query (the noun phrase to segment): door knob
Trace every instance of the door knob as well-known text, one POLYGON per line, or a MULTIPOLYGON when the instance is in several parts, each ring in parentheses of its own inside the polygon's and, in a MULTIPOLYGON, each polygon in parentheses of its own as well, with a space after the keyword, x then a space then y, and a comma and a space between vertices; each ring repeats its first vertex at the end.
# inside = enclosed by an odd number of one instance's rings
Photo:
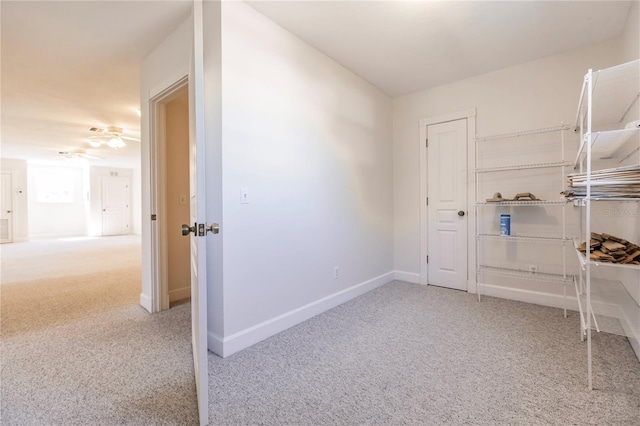
POLYGON ((7 213, 11 213, 11 210, 7 210, 7 213))
POLYGON ((189 235, 192 231, 195 235, 196 233, 196 226, 190 226, 186 224, 183 224, 181 227, 181 231, 183 236, 186 236, 189 235))
POLYGON ((465 212, 461 210, 457 212, 458 216, 463 217, 465 214, 465 212))
POLYGON ((218 223, 214 223, 212 224, 207 226, 206 229, 207 232, 211 232, 214 234, 218 234, 220 230, 220 228, 218 223))

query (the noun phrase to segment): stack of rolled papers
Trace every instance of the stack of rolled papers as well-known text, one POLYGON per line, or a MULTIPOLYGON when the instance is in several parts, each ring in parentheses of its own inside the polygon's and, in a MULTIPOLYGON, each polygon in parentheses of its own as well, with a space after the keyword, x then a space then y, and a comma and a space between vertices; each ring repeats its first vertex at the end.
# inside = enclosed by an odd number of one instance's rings
MULTIPOLYGON (((640 198, 640 166, 630 166, 617 168, 599 170, 591 173, 591 198, 640 198)), ((586 173, 576 173, 568 175, 568 189, 561 194, 568 198, 583 198, 586 196, 587 178, 586 173)))

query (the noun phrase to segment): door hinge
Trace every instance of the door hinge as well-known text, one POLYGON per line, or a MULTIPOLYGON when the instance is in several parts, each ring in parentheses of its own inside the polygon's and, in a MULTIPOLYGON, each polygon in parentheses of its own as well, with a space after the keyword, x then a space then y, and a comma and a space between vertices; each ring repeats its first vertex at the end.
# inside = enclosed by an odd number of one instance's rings
POLYGON ((428 147, 428 137, 425 141, 425 145, 427 149, 428 147))
POLYGON ((429 200, 427 196, 426 198, 426 204, 428 207, 429 204, 429 200))
POLYGON ((157 215, 156 214, 152 214, 151 216, 151 220, 154 221, 157 219, 157 215))
POLYGON ((426 258, 426 262, 428 265, 429 261, 429 257, 427 254, 426 258))

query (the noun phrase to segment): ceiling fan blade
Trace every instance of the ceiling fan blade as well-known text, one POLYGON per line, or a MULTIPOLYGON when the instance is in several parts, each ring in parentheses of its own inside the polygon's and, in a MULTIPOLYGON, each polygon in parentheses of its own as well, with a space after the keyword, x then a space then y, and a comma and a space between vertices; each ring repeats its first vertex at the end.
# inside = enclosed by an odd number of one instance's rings
POLYGON ((120 136, 121 139, 124 139, 133 141, 140 142, 140 139, 127 136, 120 136))

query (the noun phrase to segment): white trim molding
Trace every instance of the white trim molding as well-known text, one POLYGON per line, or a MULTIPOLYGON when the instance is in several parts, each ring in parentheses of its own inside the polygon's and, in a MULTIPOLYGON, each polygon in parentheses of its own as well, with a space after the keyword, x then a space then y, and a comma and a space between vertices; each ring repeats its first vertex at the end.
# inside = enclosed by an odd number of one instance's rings
POLYGON ((414 273, 402 271, 395 270, 394 273, 394 279, 396 280, 403 281, 415 284, 420 284, 420 274, 418 273, 414 273))
POLYGON ((211 331, 208 332, 208 349, 224 358, 231 355, 311 318, 388 283, 394 279, 396 273, 392 271, 330 295, 293 310, 262 322, 246 329, 223 338, 211 331))
POLYGON ((149 312, 153 312, 152 307, 151 298, 143 293, 141 293, 140 296, 140 305, 149 312))

